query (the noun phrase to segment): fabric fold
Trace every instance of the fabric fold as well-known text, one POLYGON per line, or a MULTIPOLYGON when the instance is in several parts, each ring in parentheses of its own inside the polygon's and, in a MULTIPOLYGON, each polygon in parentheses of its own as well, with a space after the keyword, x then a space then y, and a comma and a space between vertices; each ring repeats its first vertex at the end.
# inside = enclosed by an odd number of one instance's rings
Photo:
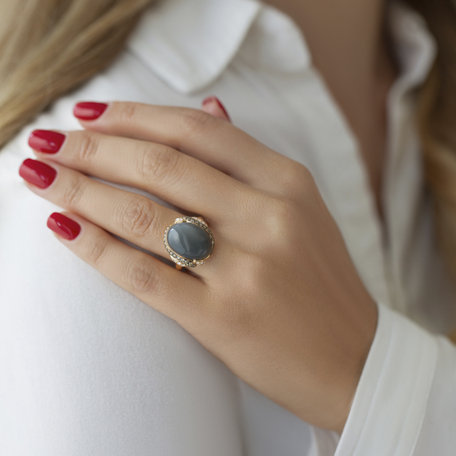
POLYGON ((168 0, 155 5, 145 13, 129 40, 128 46, 131 51, 144 61, 155 74, 174 89, 182 93, 193 93, 217 79, 234 56, 239 48, 250 26, 261 8, 261 4, 252 0, 232 0, 228 2, 224 0, 192 0, 168 0), (227 17, 230 20, 220 20, 227 17))
POLYGON ((421 430, 436 369, 438 350, 436 337, 400 314, 381 303, 378 306, 379 312, 378 327, 354 396, 350 412, 334 456, 399 456, 412 455, 421 430))

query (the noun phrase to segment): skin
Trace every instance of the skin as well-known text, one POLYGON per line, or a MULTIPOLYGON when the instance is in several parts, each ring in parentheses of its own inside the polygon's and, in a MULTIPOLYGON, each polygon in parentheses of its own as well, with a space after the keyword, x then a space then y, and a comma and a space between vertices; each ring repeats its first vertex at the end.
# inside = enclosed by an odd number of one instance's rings
POLYGON ((379 217, 383 222, 383 209, 381 199, 382 174, 386 145, 387 128, 386 115, 386 97, 399 72, 398 67, 385 26, 385 8, 388 0, 351 0, 347 1, 323 0, 262 0, 291 16, 303 33, 315 66, 319 71, 357 139, 376 204, 379 217))
POLYGON ((374 337, 378 317, 376 304, 369 295, 357 274, 340 233, 307 168, 269 148, 230 123, 216 105, 205 105, 204 110, 133 103, 112 102, 98 120, 82 122, 83 130, 68 131, 60 151, 51 156, 34 151, 38 158, 56 169, 58 175, 46 190, 26 184, 36 194, 64 208, 66 214, 81 225, 81 232, 73 241, 57 238, 73 252, 117 284, 132 293, 146 304, 175 320, 233 372, 254 388, 311 424, 341 433, 346 422, 353 396, 374 337), (179 271, 157 258, 134 248, 113 237, 113 233, 164 258, 169 258, 162 241, 164 229, 183 213, 203 216, 214 233, 215 245, 213 254, 207 261, 190 272, 179 271), (87 175, 143 189, 170 203, 179 210, 170 209, 142 196, 95 181, 87 175))

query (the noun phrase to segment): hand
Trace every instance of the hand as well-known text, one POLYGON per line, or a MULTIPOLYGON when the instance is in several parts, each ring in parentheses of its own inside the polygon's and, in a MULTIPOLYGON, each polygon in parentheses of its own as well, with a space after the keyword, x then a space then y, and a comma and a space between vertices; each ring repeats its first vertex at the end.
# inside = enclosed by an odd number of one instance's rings
POLYGON ((224 119, 196 109, 120 102, 77 109, 84 130, 50 134, 52 141, 46 141, 42 132, 32 133, 29 142, 41 162, 26 160, 19 169, 30 190, 67 210, 63 222, 67 228, 66 234, 58 228, 54 214, 47 224, 59 233, 58 239, 78 256, 147 304, 176 321, 237 375, 254 388, 313 425, 342 432, 359 379, 376 330, 378 308, 363 285, 351 261, 342 237, 320 194, 308 169, 299 163, 270 149, 224 119), (203 216, 214 234, 215 244, 212 256, 203 264, 186 273, 173 268, 163 244, 163 232, 181 214, 203 216), (171 204, 167 208, 144 196, 108 185, 90 178, 86 174, 146 191, 171 204), (110 232, 152 253, 147 254, 124 243, 110 232))

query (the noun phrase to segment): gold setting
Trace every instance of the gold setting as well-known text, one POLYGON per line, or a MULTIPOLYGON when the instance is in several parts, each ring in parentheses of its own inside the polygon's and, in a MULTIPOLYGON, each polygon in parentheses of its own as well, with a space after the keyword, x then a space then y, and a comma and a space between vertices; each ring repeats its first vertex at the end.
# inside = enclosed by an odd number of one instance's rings
POLYGON ((185 267, 193 268, 204 263, 212 254, 215 242, 214 237, 212 232, 203 218, 199 217, 183 216, 175 219, 174 222, 167 226, 165 230, 163 239, 165 248, 169 254, 171 259, 176 263, 176 268, 180 270, 185 267), (179 254, 170 247, 167 240, 167 236, 169 231, 172 226, 179 223, 191 223, 198 226, 204 230, 210 237, 211 241, 211 250, 209 254, 204 258, 198 260, 194 259, 190 259, 183 256, 179 254))

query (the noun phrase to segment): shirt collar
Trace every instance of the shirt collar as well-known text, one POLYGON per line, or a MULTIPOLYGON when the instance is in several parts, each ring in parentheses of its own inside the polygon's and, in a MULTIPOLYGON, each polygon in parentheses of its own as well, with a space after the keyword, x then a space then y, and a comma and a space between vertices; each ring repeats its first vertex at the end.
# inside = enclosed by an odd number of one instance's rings
MULTIPOLYGON (((274 14, 284 22, 285 15, 280 11, 258 0, 163 0, 145 12, 128 43, 130 50, 142 60, 157 76, 174 89, 183 93, 192 93, 215 81, 221 74, 240 48, 249 30, 262 9, 266 9, 268 13, 260 16, 265 22, 274 14)), ((401 66, 400 80, 408 89, 422 82, 428 73, 436 53, 436 48, 434 40, 421 16, 409 7, 396 1, 391 3, 388 19, 401 66)), ((270 58, 269 61, 286 66, 287 54, 282 52, 279 59, 270 58)), ((274 46, 267 46, 270 52, 274 52, 274 46)), ((292 20, 288 24, 297 29, 292 20)), ((291 59, 288 68, 294 68, 291 59)), ((305 63, 310 65, 310 55, 305 63)), ((301 43, 305 49, 307 43, 301 43)))
POLYGON ((419 13, 408 6, 400 2, 393 2, 390 6, 388 14, 388 20, 392 37, 400 67, 400 72, 399 77, 396 83, 406 90, 417 86, 424 82, 431 68, 437 53, 437 46, 433 36, 427 27, 425 20, 419 13))
POLYGON ((260 2, 252 0, 166 0, 153 6, 145 12, 129 41, 128 45, 132 52, 142 59, 158 76, 176 90, 185 93, 193 92, 212 82, 221 74, 241 45, 252 23, 262 6, 260 2))

